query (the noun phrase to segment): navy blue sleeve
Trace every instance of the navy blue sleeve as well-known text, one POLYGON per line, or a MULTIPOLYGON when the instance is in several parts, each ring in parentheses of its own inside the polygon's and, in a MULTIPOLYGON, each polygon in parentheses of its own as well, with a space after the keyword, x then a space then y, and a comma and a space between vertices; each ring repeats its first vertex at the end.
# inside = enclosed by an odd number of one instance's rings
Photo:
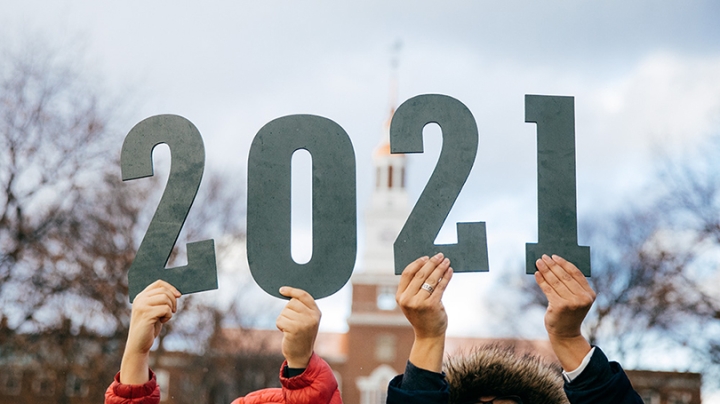
POLYGON ((586 403, 601 404, 605 403, 612 404, 643 404, 642 400, 633 388, 625 373, 618 362, 610 362, 602 351, 597 346, 589 363, 580 375, 570 383, 565 383, 564 389, 571 404, 582 404, 586 403))
POLYGON ((417 367, 408 360, 404 375, 399 375, 392 379, 388 387, 387 404, 446 404, 449 399, 449 388, 444 374, 429 371, 417 367))

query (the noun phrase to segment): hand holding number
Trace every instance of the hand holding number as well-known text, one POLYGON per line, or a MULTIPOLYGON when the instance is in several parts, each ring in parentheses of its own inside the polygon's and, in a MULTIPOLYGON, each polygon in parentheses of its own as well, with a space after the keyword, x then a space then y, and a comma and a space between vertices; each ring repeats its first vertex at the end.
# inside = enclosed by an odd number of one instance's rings
POLYGON ((585 277, 575 265, 556 255, 551 257, 544 255, 535 262, 538 270, 535 274, 536 281, 548 299, 548 305, 545 317, 545 327, 554 350, 565 370, 575 370, 590 349, 590 345, 581 334, 581 326, 584 319, 595 299, 596 295, 585 277))
POLYGON ((321 313, 311 295, 304 290, 290 287, 281 287, 280 294, 291 298, 276 320, 276 327, 283 332, 282 352, 290 368, 306 368, 312 355, 315 340, 317 335, 321 313))
POLYGON ((133 303, 128 338, 122 361, 120 379, 125 384, 141 384, 148 381, 148 357, 155 338, 159 335, 163 324, 170 320, 177 309, 177 300, 181 295, 177 289, 165 281, 158 280, 147 287, 137 295, 133 303))
POLYGON ((449 260, 440 253, 431 258, 423 257, 418 259, 407 266, 403 271, 396 296, 397 301, 403 312, 412 325, 417 338, 430 338, 444 336, 447 326, 447 315, 441 300, 444 291, 452 274, 449 260), (433 288, 432 292, 422 288, 425 283, 433 288))
POLYGON ((416 367, 436 372, 441 372, 445 337, 448 321, 447 314, 441 300, 448 283, 452 277, 453 272, 449 259, 445 258, 441 252, 431 258, 422 257, 409 264, 403 272, 397 289, 396 299, 404 314, 413 327, 415 338, 409 359, 416 367))

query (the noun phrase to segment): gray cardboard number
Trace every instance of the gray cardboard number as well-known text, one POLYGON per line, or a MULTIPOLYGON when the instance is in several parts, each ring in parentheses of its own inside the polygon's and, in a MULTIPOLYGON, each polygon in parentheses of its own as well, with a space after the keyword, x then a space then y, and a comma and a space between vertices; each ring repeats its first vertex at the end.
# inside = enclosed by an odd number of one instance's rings
POLYGON ((430 123, 437 123, 442 129, 443 143, 438 162, 430 178, 394 244, 395 273, 399 275, 407 264, 421 256, 442 252, 450 258, 455 272, 471 272, 488 271, 488 259, 485 222, 457 223, 458 244, 435 245, 434 241, 460 192, 473 166, 478 146, 478 131, 473 115, 463 103, 449 96, 431 94, 417 96, 405 101, 394 114, 391 124, 390 137, 392 153, 423 153, 423 128, 430 123))
POLYGON ((535 261, 544 254, 556 254, 572 262, 587 276, 591 275, 590 258, 590 247, 577 245, 576 172, 575 147, 574 97, 525 95, 525 121, 537 123, 538 209, 538 243, 526 243, 526 273, 531 274, 536 271, 535 261))
POLYGON ((147 286, 156 280, 161 279, 171 284, 184 294, 208 290, 217 289, 217 276, 214 241, 210 239, 187 244, 188 265, 174 268, 164 268, 167 262, 196 195, 203 175, 205 156, 204 147, 201 135, 195 126, 185 118, 174 115, 159 115, 145 119, 132 128, 124 140, 121 155, 122 177, 124 181, 153 176, 152 150, 159 144, 164 143, 168 145, 171 151, 171 168, 169 178, 162 197, 129 271, 128 278, 130 302, 147 286))
POLYGON ((337 123, 323 117, 308 115, 292 115, 273 120, 260 129, 252 143, 248 161, 247 242, 248 263, 253 277, 260 287, 273 296, 284 298, 277 290, 283 285, 304 289, 317 299, 331 295, 337 291, 349 280, 355 264, 357 249, 356 181, 354 150, 347 134, 337 123), (313 249, 310 261, 304 264, 297 264, 291 257, 291 156, 297 149, 306 149, 312 156, 312 219, 313 249))

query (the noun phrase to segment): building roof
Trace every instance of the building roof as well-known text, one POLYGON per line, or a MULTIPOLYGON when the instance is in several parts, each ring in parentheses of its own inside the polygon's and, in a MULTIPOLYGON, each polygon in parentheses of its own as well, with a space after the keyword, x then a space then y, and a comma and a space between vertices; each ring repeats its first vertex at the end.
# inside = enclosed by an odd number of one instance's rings
MULTIPOLYGON (((216 348, 220 353, 231 354, 239 352, 268 354, 269 353, 281 353, 282 334, 279 330, 261 329, 226 328, 221 331, 221 335, 216 344, 216 348)), ((347 354, 347 333, 328 333, 322 332, 317 335, 315 346, 315 352, 329 362, 344 362, 347 354)))
MULTIPOLYGON (((219 352, 229 354, 240 352, 261 353, 281 353, 282 333, 277 330, 231 328, 223 329, 217 347, 219 352)), ((549 340, 529 340, 506 338, 502 339, 467 337, 447 337, 445 353, 451 355, 459 352, 468 351, 475 347, 490 344, 498 344, 504 346, 512 346, 521 352, 534 353, 550 361, 557 362, 557 358, 553 352, 549 340)), ((337 333, 319 332, 315 344, 315 352, 331 363, 344 363, 348 353, 348 333, 337 333)))

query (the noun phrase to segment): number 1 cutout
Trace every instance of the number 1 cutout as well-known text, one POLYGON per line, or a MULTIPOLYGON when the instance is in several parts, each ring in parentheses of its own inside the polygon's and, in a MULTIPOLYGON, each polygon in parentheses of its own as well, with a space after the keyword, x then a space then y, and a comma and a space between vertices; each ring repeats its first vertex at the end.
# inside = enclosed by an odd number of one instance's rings
POLYGON ((538 243, 526 243, 526 273, 533 274, 536 270, 535 261, 544 254, 556 254, 575 264, 586 277, 591 275, 590 248, 586 246, 578 246, 577 239, 576 176, 574 107, 574 97, 531 95, 525 95, 525 122, 537 124, 538 209, 538 243))
POLYGON ((457 223, 458 244, 435 245, 434 241, 460 192, 473 166, 478 146, 478 131, 473 115, 466 106, 456 99, 443 95, 429 94, 414 97, 404 102, 397 110, 392 119, 390 131, 391 153, 423 153, 423 128, 430 123, 436 123, 441 127, 443 139, 441 154, 430 178, 394 244, 395 272, 398 276, 408 264, 421 256, 442 252, 450 258, 455 272, 473 272, 488 271, 488 259, 485 222, 457 223))
POLYGON ((285 299, 278 290, 282 285, 303 289, 317 299, 331 295, 343 287, 350 278, 355 264, 357 247, 356 170, 354 149, 346 132, 336 123, 326 118, 310 115, 292 115, 275 119, 262 127, 253 140, 248 158, 247 233, 247 257, 252 276, 259 286, 270 295, 285 299), (306 264, 297 264, 291 256, 291 164, 293 152, 305 148, 312 156, 312 257, 306 264))
POLYGON ((121 154, 121 168, 123 181, 154 176, 152 155, 153 149, 159 144, 164 143, 169 146, 171 153, 171 168, 169 178, 163 195, 128 273, 129 296, 131 303, 137 294, 150 284, 159 279, 167 281, 184 294, 214 289, 218 289, 214 243, 212 239, 187 244, 187 253, 188 265, 174 268, 165 268, 198 190, 204 170, 205 154, 202 138, 196 127, 185 118, 174 115, 159 115, 145 119, 131 129, 124 141, 121 154))

